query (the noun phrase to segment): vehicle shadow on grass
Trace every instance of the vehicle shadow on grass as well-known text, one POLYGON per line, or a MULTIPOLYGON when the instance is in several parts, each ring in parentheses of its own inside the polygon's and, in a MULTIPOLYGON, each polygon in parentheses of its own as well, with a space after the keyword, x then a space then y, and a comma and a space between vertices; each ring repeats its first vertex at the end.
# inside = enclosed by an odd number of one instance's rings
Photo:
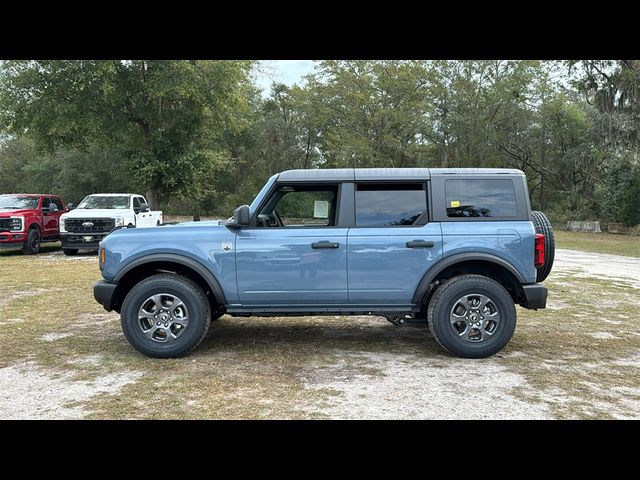
POLYGON ((296 350, 302 355, 326 353, 329 348, 348 351, 391 352, 430 354, 443 353, 430 333, 426 325, 397 327, 378 317, 331 317, 327 320, 322 317, 248 318, 236 318, 224 317, 217 321, 213 322, 207 336, 193 354, 213 354, 221 350, 264 352, 269 349, 283 354, 282 350, 296 350))
MULTIPOLYGON (((45 244, 41 245, 41 249, 39 253, 31 256, 31 257, 38 258, 39 255, 46 254, 50 254, 58 251, 62 254, 61 246, 58 242, 54 244, 45 244)), ((24 254, 21 248, 14 249, 10 249, 4 250, 5 249, 0 250, 0 257, 2 257, 29 256, 24 254)))

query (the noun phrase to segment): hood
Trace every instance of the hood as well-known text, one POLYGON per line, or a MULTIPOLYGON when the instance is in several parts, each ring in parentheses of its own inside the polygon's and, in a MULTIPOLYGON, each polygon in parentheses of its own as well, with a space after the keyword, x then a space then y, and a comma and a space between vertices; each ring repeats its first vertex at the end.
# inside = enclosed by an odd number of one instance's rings
POLYGON ((217 241, 232 241, 235 237, 235 232, 222 225, 212 221, 203 221, 181 224, 160 226, 145 228, 118 228, 106 236, 101 242, 106 247, 115 251, 123 249, 130 252, 146 251, 152 253, 157 249, 161 252, 181 251, 190 249, 197 244, 211 245, 217 241))
POLYGON ((75 209, 69 212, 68 212, 63 215, 64 218, 103 218, 129 215, 130 209, 75 209))
POLYGON ((0 217, 8 217, 16 215, 25 215, 33 213, 36 210, 30 209, 10 209, 0 208, 0 217))

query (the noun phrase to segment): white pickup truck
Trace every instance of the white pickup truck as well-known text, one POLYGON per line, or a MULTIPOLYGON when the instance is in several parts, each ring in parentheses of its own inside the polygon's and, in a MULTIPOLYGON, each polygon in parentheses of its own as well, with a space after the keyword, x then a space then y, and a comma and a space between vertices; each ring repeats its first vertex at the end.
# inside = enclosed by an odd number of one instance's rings
POLYGON ((75 209, 70 203, 72 210, 62 215, 59 222, 60 230, 60 237, 64 254, 69 255, 76 255, 79 248, 97 248, 100 241, 116 227, 125 226, 134 226, 138 228, 154 227, 163 223, 163 213, 159 211, 150 211, 149 206, 144 196, 136 194, 93 194, 84 198, 75 209))

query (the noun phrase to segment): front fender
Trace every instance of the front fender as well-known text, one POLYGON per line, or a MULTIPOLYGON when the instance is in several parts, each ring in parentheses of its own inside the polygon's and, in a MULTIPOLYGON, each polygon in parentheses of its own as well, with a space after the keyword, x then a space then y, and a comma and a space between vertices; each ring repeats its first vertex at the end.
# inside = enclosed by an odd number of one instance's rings
POLYGON ((200 276, 204 278, 211 290, 217 302, 221 305, 227 305, 226 297, 217 278, 207 269, 205 265, 194 259, 183 255, 162 253, 163 254, 152 254, 139 257, 125 264, 114 278, 114 282, 118 282, 129 272, 142 265, 154 262, 170 262, 179 264, 189 268, 197 272, 200 276))

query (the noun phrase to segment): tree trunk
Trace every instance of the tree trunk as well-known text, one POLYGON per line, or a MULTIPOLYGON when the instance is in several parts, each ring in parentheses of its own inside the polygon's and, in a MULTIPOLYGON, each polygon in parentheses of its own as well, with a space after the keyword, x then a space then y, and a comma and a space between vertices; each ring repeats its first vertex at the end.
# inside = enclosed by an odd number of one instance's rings
POLYGON ((157 199, 157 195, 155 191, 153 190, 148 190, 146 193, 146 198, 150 208, 150 210, 158 209, 157 199))

